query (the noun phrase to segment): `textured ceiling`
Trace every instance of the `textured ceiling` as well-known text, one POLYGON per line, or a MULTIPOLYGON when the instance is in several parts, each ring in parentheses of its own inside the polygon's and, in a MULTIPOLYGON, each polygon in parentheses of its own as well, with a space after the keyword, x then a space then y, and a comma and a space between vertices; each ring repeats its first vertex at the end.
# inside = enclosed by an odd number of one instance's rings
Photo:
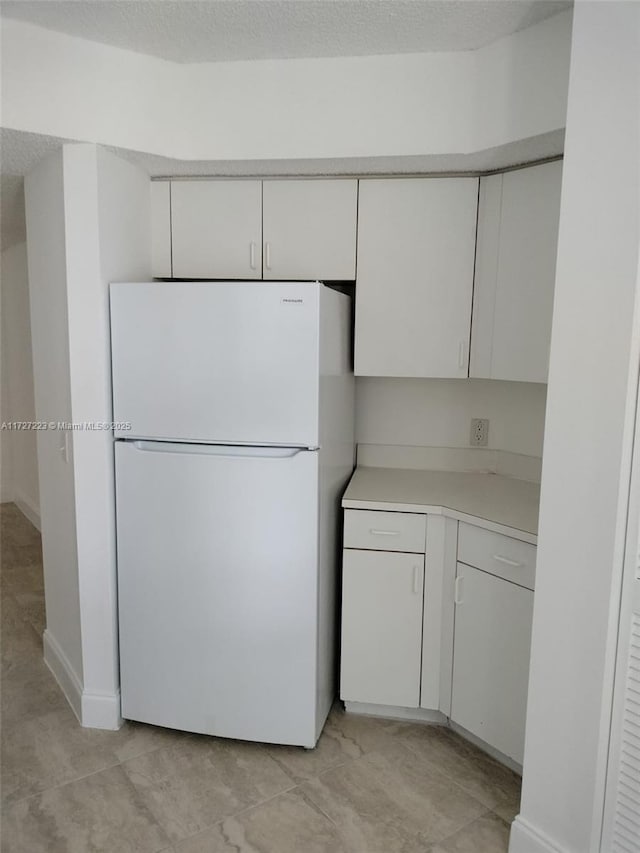
MULTIPOLYGON (((184 176, 229 176, 336 175, 422 174, 433 173, 482 173, 559 155, 564 151, 564 131, 557 131, 507 145, 465 155, 440 155, 404 157, 348 158, 331 160, 253 161, 183 161, 140 152, 110 147, 115 154, 137 164, 153 177, 184 176)), ((5 129, 0 131, 0 232, 2 249, 25 240, 23 177, 47 154, 70 140, 5 129)))
POLYGON ((571 6, 570 0, 206 0, 14 0, 6 0, 0 4, 2 15, 79 37, 183 63, 305 57, 353 56, 475 49, 538 22, 571 6))

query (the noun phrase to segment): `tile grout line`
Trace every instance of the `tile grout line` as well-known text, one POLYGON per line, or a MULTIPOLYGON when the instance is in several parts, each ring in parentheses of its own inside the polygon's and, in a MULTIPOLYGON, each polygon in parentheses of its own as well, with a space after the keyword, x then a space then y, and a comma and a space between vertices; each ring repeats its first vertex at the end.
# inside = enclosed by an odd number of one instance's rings
MULTIPOLYGON (((430 768, 430 772, 434 772, 438 774, 461 790, 465 794, 473 799, 487 810, 494 811, 499 804, 498 802, 492 806, 488 806, 484 803, 473 793, 460 782, 448 776, 444 771, 437 768, 430 768)), ((407 744, 401 742, 401 746, 411 754, 411 750, 407 744)), ((496 762, 497 768, 503 768, 503 766, 496 762)))
MULTIPOLYGON (((167 744, 160 744, 146 751, 133 755, 121 760, 116 757, 115 761, 107 764, 98 769, 58 784, 52 785, 28 795, 9 801, 3 797, 2 800, 2 807, 10 807, 20 802, 34 798, 48 792, 61 789, 73 784, 117 767, 122 767, 128 781, 133 785, 123 765, 130 761, 140 758, 148 756, 161 749, 167 748, 167 744)), ((27 722, 33 722, 52 713, 58 713, 67 708, 50 711, 32 718, 27 722)), ((78 722, 77 727, 82 728, 78 722)), ((105 730, 95 730, 98 731, 107 731, 105 730)))
POLYGON ((261 807, 283 795, 295 791, 299 786, 296 784, 260 801, 243 807, 236 812, 233 812, 215 821, 209 825, 191 834, 172 842, 172 845, 180 844, 204 834, 221 825, 227 820, 233 818, 237 818, 245 813, 257 808, 261 807))
POLYGON ((2 810, 4 811, 8 808, 12 808, 16 805, 43 795, 52 791, 60 790, 76 783, 90 778, 113 768, 120 766, 121 762, 115 762, 107 765, 99 769, 65 782, 47 787, 28 795, 10 801, 3 797, 2 804, 2 810))
POLYGON ((487 809, 482 814, 467 821, 452 833, 436 842, 432 842, 432 844, 440 844, 445 843, 455 837, 459 833, 473 825, 477 821, 493 813, 491 809, 487 809))

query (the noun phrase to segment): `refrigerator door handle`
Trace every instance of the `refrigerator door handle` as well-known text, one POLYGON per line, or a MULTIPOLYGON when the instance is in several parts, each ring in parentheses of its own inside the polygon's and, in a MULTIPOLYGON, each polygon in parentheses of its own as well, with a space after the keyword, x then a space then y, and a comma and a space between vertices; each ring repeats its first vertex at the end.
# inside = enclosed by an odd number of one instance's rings
POLYGON ((161 453, 172 453, 226 457, 282 458, 291 458, 303 452, 307 452, 307 448, 291 447, 266 447, 231 445, 220 445, 154 441, 137 440, 132 443, 136 449, 144 452, 161 453))

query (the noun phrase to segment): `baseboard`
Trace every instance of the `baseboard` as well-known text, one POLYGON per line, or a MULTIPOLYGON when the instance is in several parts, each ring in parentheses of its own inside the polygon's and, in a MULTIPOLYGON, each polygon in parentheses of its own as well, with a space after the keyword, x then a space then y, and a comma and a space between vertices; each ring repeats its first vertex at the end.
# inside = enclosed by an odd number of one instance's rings
POLYGON ((367 716, 371 716, 382 717, 386 719, 407 720, 442 725, 446 725, 447 721, 446 716, 437 710, 430 710, 419 708, 407 708, 366 703, 345 701, 345 709, 348 713, 352 713, 367 716))
POLYGON ((44 660, 62 690, 78 720, 83 727, 111 730, 118 730, 122 725, 120 693, 94 693, 84 690, 80 679, 63 651, 49 630, 45 629, 43 637, 44 660))
POLYGON ((78 720, 82 724, 82 682, 58 643, 47 627, 43 634, 43 642, 44 660, 62 690, 78 720))
POLYGON ((481 749, 500 763, 508 767, 519 775, 523 776, 523 765, 493 747, 485 741, 475 735, 453 721, 449 719, 449 725, 452 730, 481 749))
POLYGON ((117 730, 122 726, 120 690, 115 693, 109 694, 101 694, 84 691, 82 695, 82 711, 81 722, 84 727, 111 730, 117 730))
POLYGON ((519 814, 512 824, 510 838, 509 853, 568 853, 565 850, 557 845, 543 833, 534 827, 524 818, 519 814))
POLYGON ((39 532, 41 529, 41 522, 39 508, 33 501, 22 494, 16 494, 14 497, 14 502, 17 507, 38 530, 39 532))

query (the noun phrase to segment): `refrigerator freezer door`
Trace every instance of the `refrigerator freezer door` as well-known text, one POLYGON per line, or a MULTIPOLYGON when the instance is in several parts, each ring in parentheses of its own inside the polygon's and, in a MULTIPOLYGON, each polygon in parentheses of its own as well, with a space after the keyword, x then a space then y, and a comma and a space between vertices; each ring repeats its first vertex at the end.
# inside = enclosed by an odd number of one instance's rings
POLYGON ((188 282, 116 284, 111 286, 111 309, 114 421, 132 424, 130 429, 116 429, 116 436, 159 440, 318 447, 318 412, 319 284, 313 283, 188 282))
POLYGON ((313 746, 316 738, 317 554, 318 452, 279 449, 175 445, 140 442, 116 442, 119 607, 122 707, 123 717, 168 727, 238 739, 313 746))

